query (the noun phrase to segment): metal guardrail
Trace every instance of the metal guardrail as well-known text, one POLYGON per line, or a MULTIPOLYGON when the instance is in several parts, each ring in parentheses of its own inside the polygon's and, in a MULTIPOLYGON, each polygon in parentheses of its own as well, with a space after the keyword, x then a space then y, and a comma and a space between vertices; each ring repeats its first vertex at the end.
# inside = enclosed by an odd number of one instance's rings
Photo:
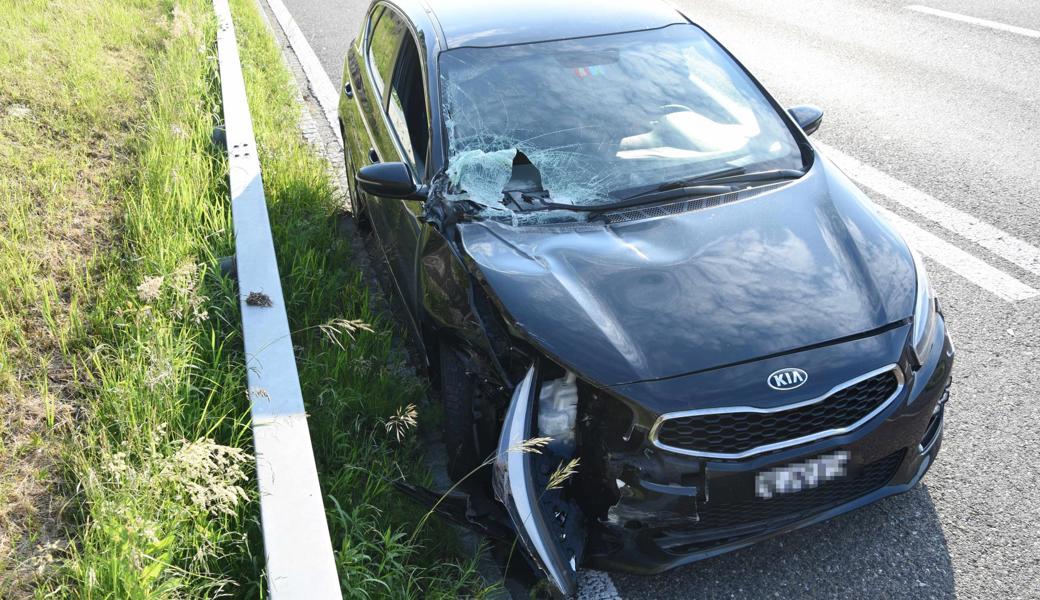
POLYGON ((315 464, 276 259, 256 145, 230 9, 227 0, 213 0, 218 22, 217 43, 236 250, 236 262, 252 419, 269 594, 273 600, 342 598, 315 464))

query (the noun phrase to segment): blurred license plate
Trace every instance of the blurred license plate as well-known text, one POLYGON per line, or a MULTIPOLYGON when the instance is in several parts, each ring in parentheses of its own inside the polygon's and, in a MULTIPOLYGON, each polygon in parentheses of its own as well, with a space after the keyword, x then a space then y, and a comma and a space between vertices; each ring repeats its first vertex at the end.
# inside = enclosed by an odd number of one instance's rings
POLYGON ((802 462, 788 465, 759 473, 756 477, 756 495, 761 498, 768 499, 778 495, 789 494, 817 487, 823 483, 845 475, 850 455, 845 451, 840 451, 802 462))

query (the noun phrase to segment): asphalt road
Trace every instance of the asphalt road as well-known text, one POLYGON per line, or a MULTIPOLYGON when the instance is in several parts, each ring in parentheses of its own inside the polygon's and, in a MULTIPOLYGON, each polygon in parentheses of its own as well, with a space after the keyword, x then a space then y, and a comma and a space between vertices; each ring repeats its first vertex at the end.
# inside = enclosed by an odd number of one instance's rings
MULTIPOLYGON (((1020 28, 1025 32, 908 9, 904 3, 885 0, 778 0, 754 3, 737 0, 684 0, 676 4, 729 48, 783 104, 815 103, 827 110, 824 126, 814 137, 853 159, 849 171, 881 206, 889 209, 923 247, 958 350, 956 378, 941 458, 917 489, 855 513, 744 550, 654 577, 611 576, 619 596, 626 598, 690 597, 695 598, 1040 598, 1040 414, 1038 353, 1040 349, 1040 252, 1040 84, 1040 39, 1027 34, 1040 29, 1040 4, 1032 0, 925 0, 928 7, 1020 28)), ((284 0, 333 82, 339 87, 345 50, 359 29, 367 2, 334 0, 284 0)))

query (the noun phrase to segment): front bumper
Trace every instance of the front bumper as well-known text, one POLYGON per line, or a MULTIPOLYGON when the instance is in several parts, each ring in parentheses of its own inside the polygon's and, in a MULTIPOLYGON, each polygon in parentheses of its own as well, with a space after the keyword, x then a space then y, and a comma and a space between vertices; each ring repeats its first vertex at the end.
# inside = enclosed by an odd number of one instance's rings
POLYGON ((744 460, 720 460, 668 457, 675 471, 697 472, 688 485, 656 483, 645 477, 619 478, 620 498, 607 515, 589 528, 584 564, 599 569, 651 574, 742 548, 771 537, 811 525, 915 487, 933 463, 941 446, 945 402, 948 397, 954 351, 943 329, 944 345, 936 344, 935 354, 884 412, 850 433, 744 460), (838 451, 849 452, 848 476, 807 490, 766 500, 754 496, 756 473, 838 451))

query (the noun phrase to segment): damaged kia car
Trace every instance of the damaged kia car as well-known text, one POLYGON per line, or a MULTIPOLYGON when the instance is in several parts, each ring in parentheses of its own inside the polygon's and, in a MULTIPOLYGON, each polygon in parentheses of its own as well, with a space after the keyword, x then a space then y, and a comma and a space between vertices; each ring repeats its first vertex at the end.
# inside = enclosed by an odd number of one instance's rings
POLYGON ((939 451, 954 352, 922 262, 876 213, 875 206, 807 139, 821 124, 822 112, 810 105, 783 110, 750 73, 709 34, 677 10, 654 2, 382 0, 373 3, 346 60, 339 110, 352 210, 359 224, 371 229, 443 401, 451 474, 459 480, 474 472, 470 495, 487 495, 484 509, 474 500, 464 512, 481 527, 509 531, 560 595, 573 595, 580 566, 650 574, 727 552, 908 490, 922 479, 939 451))

